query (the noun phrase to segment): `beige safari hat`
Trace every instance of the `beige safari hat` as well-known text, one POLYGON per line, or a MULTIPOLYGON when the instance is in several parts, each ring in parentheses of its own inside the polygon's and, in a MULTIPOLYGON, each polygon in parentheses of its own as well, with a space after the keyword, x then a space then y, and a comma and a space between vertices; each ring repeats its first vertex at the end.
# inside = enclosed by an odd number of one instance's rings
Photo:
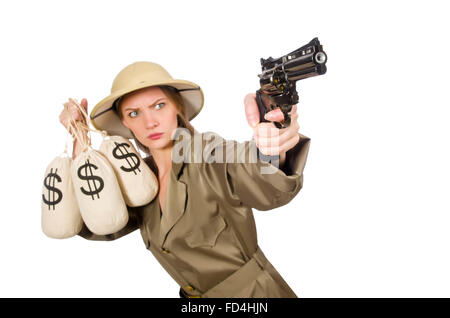
POLYGON ((156 63, 143 61, 133 63, 127 66, 118 73, 113 82, 111 90, 111 94, 98 103, 92 110, 90 114, 90 121, 97 130, 104 130, 110 135, 119 135, 129 139, 134 138, 130 130, 122 124, 120 119, 114 110, 115 102, 121 97, 126 94, 146 87, 164 85, 174 87, 180 94, 186 108, 186 117, 191 121, 201 110, 204 103, 204 97, 203 92, 197 84, 184 80, 175 79, 160 65, 156 63))

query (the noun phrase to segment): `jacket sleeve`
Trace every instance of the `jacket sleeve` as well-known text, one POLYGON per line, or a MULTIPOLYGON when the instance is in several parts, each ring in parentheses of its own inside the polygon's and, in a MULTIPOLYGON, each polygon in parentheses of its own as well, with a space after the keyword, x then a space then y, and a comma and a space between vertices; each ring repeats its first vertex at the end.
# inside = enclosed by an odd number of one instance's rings
POLYGON ((248 141, 241 143, 234 141, 225 141, 219 136, 219 142, 213 142, 216 144, 212 148, 216 150, 218 144, 221 150, 226 154, 223 165, 216 165, 217 172, 222 175, 219 179, 225 184, 222 188, 227 199, 233 205, 243 205, 260 210, 270 210, 284 205, 291 201, 303 186, 303 172, 306 162, 310 144, 310 138, 300 134, 300 138, 298 143, 286 153, 286 159, 284 165, 280 169, 268 162, 261 161, 256 154, 256 145, 254 140, 248 141))
POLYGON ((127 224, 124 228, 119 231, 115 233, 104 235, 99 235, 92 233, 87 227, 85 223, 78 235, 88 240, 101 241, 110 241, 115 240, 128 234, 134 231, 139 228, 139 223, 137 218, 137 214, 134 208, 127 206, 128 211, 129 215, 129 219, 127 224))

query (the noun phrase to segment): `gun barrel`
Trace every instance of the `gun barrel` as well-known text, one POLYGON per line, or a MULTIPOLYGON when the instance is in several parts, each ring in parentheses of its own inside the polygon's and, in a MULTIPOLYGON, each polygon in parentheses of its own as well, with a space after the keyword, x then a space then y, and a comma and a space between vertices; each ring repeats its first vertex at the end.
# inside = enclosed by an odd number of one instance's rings
POLYGON ((318 64, 324 64, 326 62, 327 58, 325 53, 323 52, 319 52, 315 55, 315 59, 318 64))
POLYGON ((327 55, 323 50, 318 39, 314 38, 310 43, 286 55, 276 59, 270 57, 267 59, 261 59, 262 70, 262 74, 258 75, 260 77, 261 85, 266 84, 267 80, 272 78, 274 73, 281 71, 286 74, 286 80, 294 81, 309 77, 323 74, 326 72, 326 68, 325 64, 327 60, 327 55))

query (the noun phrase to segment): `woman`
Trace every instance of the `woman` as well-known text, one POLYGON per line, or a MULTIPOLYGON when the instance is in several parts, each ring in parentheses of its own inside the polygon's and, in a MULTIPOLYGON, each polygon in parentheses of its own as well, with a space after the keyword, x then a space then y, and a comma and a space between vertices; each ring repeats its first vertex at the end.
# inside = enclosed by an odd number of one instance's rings
MULTIPOLYGON (((296 106, 292 107, 290 127, 278 130, 273 123, 260 123, 254 94, 246 95, 245 102, 247 119, 254 131, 254 140, 242 143, 225 140, 215 133, 198 133, 189 122, 198 114, 203 105, 203 94, 199 86, 191 82, 173 79, 161 65, 148 62, 136 62, 124 68, 115 78, 110 95, 95 106, 90 115, 94 127, 135 140, 138 147, 148 155, 144 160, 156 174, 159 182, 159 191, 157 197, 147 205, 139 207, 128 207, 129 222, 125 228, 116 233, 108 235, 95 235, 85 225, 78 235, 91 240, 114 240, 139 228, 145 245, 180 286, 180 297, 298 297, 292 290, 263 254, 257 243, 257 236, 252 209, 269 210, 286 204, 300 191, 303 181, 303 172, 311 139, 298 133, 296 106), (264 155, 280 155, 279 168, 266 161, 257 160, 250 162, 249 158, 257 147, 264 155), (179 161, 181 141, 174 136, 181 130, 188 131, 191 138, 182 139, 194 152, 184 151, 179 161), (200 160, 192 159, 201 151, 200 160)), ((265 115, 266 120, 281 121, 284 116, 278 108, 265 115)), ((66 126, 67 116, 63 111, 59 120, 66 126)), ((79 146, 75 142, 73 156, 79 153, 79 146)), ((87 109, 87 102, 84 98, 80 104, 87 109)))

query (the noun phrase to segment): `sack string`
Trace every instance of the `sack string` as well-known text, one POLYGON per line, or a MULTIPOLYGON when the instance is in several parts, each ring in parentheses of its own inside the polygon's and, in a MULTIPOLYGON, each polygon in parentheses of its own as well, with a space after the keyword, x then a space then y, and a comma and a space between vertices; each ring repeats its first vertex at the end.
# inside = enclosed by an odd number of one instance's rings
MULTIPOLYGON (((82 147, 81 152, 85 151, 91 147, 91 140, 90 131, 100 133, 104 139, 108 135, 106 131, 102 131, 95 129, 89 127, 90 120, 88 115, 84 108, 75 100, 69 97, 69 102, 64 103, 64 107, 67 111, 69 117, 68 126, 69 127, 68 132, 73 133, 74 139, 79 141, 82 147), (70 103, 74 104, 82 114, 83 120, 79 121, 75 120, 72 113, 69 110, 69 105, 70 103)), ((66 147, 67 149, 67 142, 66 147)))

